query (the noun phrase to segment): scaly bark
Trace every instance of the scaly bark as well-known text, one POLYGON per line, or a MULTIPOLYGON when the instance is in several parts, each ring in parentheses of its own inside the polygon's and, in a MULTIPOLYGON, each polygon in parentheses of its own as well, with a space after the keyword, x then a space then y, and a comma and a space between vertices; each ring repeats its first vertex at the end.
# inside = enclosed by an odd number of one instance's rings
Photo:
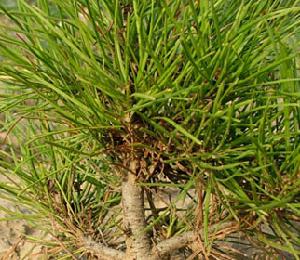
POLYGON ((197 236, 194 231, 190 231, 182 234, 178 236, 173 237, 160 242, 153 249, 153 254, 157 256, 156 260, 161 258, 161 259, 165 256, 177 250, 185 247, 190 244, 196 240, 197 236))
POLYGON ((84 248, 93 254, 97 256, 101 257, 102 260, 121 260, 125 259, 125 253, 119 250, 114 249, 106 246, 101 243, 93 241, 92 239, 85 237, 82 239, 82 243, 84 247, 84 248))
POLYGON ((144 206, 144 194, 143 189, 139 186, 137 178, 135 174, 137 167, 137 162, 134 160, 130 162, 130 168, 126 175, 124 176, 122 186, 122 196, 123 218, 123 222, 125 231, 127 236, 126 241, 127 248, 126 253, 126 259, 135 260, 140 260, 153 259, 152 254, 151 247, 151 243, 145 229, 146 229, 144 206))

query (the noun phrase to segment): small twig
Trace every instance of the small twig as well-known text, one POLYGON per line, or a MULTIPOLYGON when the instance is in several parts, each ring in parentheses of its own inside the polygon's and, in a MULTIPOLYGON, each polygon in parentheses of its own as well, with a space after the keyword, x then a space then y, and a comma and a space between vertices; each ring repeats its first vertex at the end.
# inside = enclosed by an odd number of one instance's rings
POLYGON ((151 211, 153 216, 156 217, 158 216, 158 209, 157 209, 153 200, 153 197, 151 192, 150 189, 145 189, 145 193, 149 204, 150 208, 151 211))
POLYGON ((8 249, 6 253, 4 254, 6 255, 1 256, 0 260, 1 259, 2 260, 10 259, 16 251, 19 245, 23 242, 24 242, 24 236, 22 236, 10 247, 12 248, 8 249))
MULTIPOLYGON (((1 133, 6 135, 3 138, 1 145, 4 145, 5 144, 7 140, 9 135, 16 126, 23 118, 23 116, 19 117, 9 128, 5 133, 1 133)), ((13 144, 16 145, 16 143, 13 144)))

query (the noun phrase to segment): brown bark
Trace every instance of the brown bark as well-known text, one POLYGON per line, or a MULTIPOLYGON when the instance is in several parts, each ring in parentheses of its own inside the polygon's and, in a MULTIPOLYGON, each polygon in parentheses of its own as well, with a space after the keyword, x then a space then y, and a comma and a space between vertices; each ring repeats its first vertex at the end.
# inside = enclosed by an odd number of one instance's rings
MULTIPOLYGON (((155 259, 163 259, 163 257, 175 251, 176 250, 183 248, 192 244, 196 242, 196 240, 202 237, 203 237, 203 230, 202 228, 197 231, 189 231, 185 232, 180 235, 169 238, 158 243, 153 249, 153 254, 154 254, 159 257, 155 259)), ((229 221, 222 224, 215 224, 210 227, 210 229, 214 230, 216 228, 221 231, 227 228, 232 228, 237 226, 238 225, 234 222, 229 221)))
POLYGON ((125 253, 119 250, 114 249, 106 246, 98 242, 96 242, 86 237, 82 239, 82 243, 86 250, 99 257, 102 257, 99 259, 106 260, 121 260, 125 259, 125 253))
POLYGON ((196 240, 197 236, 194 231, 190 231, 182 234, 165 240, 157 244, 153 250, 153 251, 157 257, 163 258, 164 256, 184 247, 185 247, 196 240))
POLYGON ((151 245, 150 240, 146 232, 146 228, 144 206, 144 194, 143 189, 139 186, 137 178, 133 173, 135 173, 137 166, 137 162, 133 160, 130 163, 130 169, 124 177, 122 185, 122 195, 123 217, 123 222, 127 237, 126 240, 127 250, 126 255, 126 259, 135 260, 140 260, 153 259, 151 252, 151 245))

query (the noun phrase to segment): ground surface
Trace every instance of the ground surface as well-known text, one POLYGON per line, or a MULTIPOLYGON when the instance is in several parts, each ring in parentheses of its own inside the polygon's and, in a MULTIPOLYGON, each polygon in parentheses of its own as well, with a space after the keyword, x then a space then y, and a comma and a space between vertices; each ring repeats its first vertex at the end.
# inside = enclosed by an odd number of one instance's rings
MULTIPOLYGON (((11 260, 28 259, 44 259, 37 253, 41 252, 41 248, 36 247, 34 243, 29 242, 25 242, 25 236, 29 236, 38 237, 39 233, 32 228, 23 220, 5 220, 6 214, 0 210, 0 219, 3 219, 0 222, 0 260, 6 260, 13 259, 11 260)), ((14 211, 20 210, 17 205, 5 200, 0 199, 0 206, 4 208, 9 210, 14 211)), ((4 177, 0 176, 0 181, 5 181, 4 177)))

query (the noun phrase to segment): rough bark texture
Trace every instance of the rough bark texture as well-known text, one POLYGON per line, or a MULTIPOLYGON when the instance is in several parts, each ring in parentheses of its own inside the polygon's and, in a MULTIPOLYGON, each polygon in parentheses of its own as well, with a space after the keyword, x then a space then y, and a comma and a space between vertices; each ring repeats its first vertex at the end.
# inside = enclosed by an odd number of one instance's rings
POLYGON ((163 241, 157 244, 153 250, 155 253, 161 257, 173 252, 174 251, 184 247, 196 240, 197 237, 195 233, 191 231, 189 232, 183 233, 182 235, 173 237, 169 239, 163 241))
POLYGON ((127 236, 126 243, 127 246, 126 259, 137 260, 154 259, 151 255, 151 245, 150 240, 145 231, 146 223, 145 225, 144 204, 144 199, 143 192, 142 188, 138 185, 137 178, 133 173, 137 172, 136 171, 136 162, 131 160, 130 165, 130 171, 124 177, 122 185, 122 199, 124 219, 123 218, 124 227, 127 236))
POLYGON ((125 253, 119 250, 116 250, 112 248, 105 246, 102 244, 98 242, 96 242, 86 237, 82 239, 83 241, 83 246, 90 252, 104 260, 121 260, 125 259, 125 253))

